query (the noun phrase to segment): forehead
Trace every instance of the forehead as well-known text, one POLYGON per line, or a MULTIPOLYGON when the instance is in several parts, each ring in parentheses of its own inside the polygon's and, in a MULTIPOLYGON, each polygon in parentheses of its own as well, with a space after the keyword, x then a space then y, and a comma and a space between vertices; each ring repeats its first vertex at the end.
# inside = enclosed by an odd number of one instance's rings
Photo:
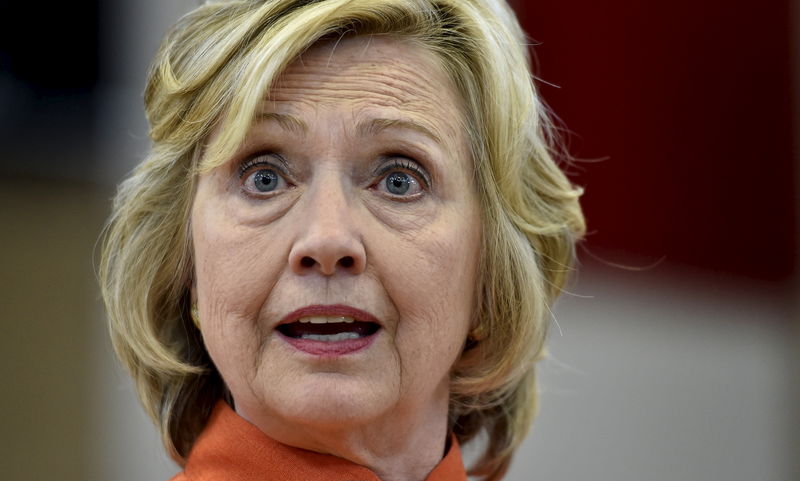
POLYGON ((313 46, 288 66, 274 82, 266 102, 267 109, 278 113, 301 114, 311 110, 318 112, 328 109, 348 108, 355 117, 390 114, 405 120, 410 120, 429 130, 439 139, 454 139, 463 137, 463 119, 462 104, 451 80, 441 65, 441 59, 426 48, 410 40, 383 35, 345 37, 321 42, 313 46))

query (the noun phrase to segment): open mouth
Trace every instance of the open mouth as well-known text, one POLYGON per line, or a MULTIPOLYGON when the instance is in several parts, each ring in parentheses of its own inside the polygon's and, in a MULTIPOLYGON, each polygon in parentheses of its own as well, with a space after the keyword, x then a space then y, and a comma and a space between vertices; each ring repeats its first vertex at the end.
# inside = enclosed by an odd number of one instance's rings
POLYGON ((381 328, 377 323, 360 321, 345 317, 315 317, 306 318, 293 322, 280 325, 276 329, 288 338, 327 342, 336 342, 364 338, 374 334, 381 328))

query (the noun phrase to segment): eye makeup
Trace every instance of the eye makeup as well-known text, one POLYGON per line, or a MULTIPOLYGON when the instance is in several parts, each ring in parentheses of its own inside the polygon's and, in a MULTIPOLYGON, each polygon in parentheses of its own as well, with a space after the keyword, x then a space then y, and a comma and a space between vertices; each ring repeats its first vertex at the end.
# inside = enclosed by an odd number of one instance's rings
POLYGON ((288 164, 284 158, 279 154, 271 152, 262 152, 247 157, 238 167, 238 174, 240 179, 244 177, 253 167, 267 167, 274 168, 285 176, 289 176, 289 172, 288 164))
POLYGON ((421 166, 416 161, 404 156, 391 156, 390 163, 381 165, 375 170, 374 175, 381 178, 392 171, 401 170, 408 172, 418 178, 426 189, 430 189, 430 178, 421 166))

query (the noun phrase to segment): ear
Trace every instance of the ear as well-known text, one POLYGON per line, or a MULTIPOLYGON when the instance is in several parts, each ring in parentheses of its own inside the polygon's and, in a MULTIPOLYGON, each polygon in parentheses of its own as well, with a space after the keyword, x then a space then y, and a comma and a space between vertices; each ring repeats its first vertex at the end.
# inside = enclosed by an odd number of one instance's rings
POLYGON ((468 336, 468 341, 479 341, 485 338, 487 334, 485 330, 485 322, 482 321, 478 306, 474 304, 472 311, 469 327, 468 336))
POLYGON ((190 296, 190 305, 195 305, 198 299, 197 294, 196 269, 193 260, 193 255, 190 254, 190 258, 186 264, 188 265, 184 270, 182 283, 190 296))
POLYGON ((197 305, 198 300, 197 293, 196 284, 193 280, 190 282, 189 289, 190 299, 189 310, 190 316, 192 321, 197 328, 197 329, 201 329, 201 327, 197 305))

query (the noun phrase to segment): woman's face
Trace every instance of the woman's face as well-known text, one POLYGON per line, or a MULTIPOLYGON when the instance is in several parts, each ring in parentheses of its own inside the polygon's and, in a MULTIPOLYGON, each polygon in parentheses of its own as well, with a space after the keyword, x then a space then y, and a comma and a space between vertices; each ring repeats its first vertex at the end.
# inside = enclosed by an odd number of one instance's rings
POLYGON ((447 413, 449 371, 458 358, 471 323, 480 246, 480 213, 458 93, 434 56, 422 47, 390 37, 354 37, 311 47, 278 78, 242 148, 225 163, 200 177, 191 215, 196 268, 193 288, 206 347, 230 390, 239 413, 279 440, 310 426, 360 426, 392 415, 399 419, 438 420, 447 413))

